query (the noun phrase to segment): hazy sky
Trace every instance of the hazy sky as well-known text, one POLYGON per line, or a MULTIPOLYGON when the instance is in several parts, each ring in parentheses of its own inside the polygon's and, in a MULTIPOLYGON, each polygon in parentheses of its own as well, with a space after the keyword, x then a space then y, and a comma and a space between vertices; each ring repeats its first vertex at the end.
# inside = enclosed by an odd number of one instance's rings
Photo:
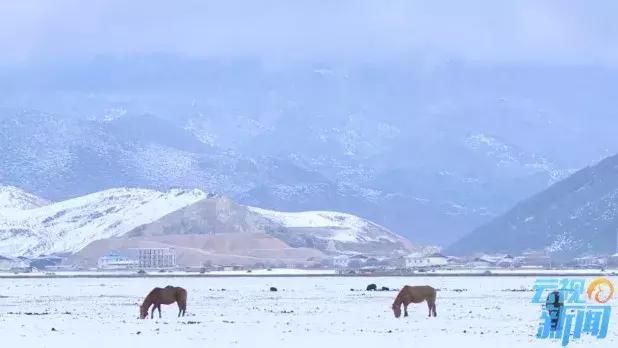
POLYGON ((5 0, 0 2, 0 64, 6 65, 73 61, 100 55, 124 56, 156 54, 160 53, 193 57, 251 57, 276 62, 313 61, 371 61, 383 62, 413 58, 442 59, 458 59, 491 63, 516 62, 618 66, 618 1, 571 1, 513 0, 460 1, 318 0, 245 1, 229 0, 162 1, 150 0, 5 0))

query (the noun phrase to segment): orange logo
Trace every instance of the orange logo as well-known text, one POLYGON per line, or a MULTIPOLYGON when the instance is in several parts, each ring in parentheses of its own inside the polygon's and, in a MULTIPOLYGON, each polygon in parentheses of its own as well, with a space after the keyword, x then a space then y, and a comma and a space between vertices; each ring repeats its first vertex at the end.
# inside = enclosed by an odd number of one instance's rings
POLYGON ((615 291, 613 283, 609 279, 603 278, 597 278, 590 283, 587 289, 587 294, 589 299, 592 300, 594 293, 594 300, 601 304, 605 303, 612 299, 615 291))

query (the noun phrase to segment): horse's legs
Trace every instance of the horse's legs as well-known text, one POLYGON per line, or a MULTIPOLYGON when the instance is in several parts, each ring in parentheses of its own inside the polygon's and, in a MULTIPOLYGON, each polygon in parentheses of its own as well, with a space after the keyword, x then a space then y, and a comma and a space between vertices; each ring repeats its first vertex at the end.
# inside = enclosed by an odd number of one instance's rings
POLYGON ((157 307, 158 309, 159 316, 160 320, 162 318, 161 313, 161 305, 160 303, 157 307))
POLYGON ((151 312, 151 319, 155 318, 154 317, 154 314, 155 310, 157 307, 156 305, 153 305, 151 312))
POLYGON ((429 310, 429 317, 433 316, 432 315, 432 313, 434 317, 437 317, 436 306, 435 299, 431 299, 427 301, 429 310))
POLYGON ((179 312, 178 316, 179 318, 182 314, 183 318, 185 316, 186 308, 186 301, 181 300, 177 302, 179 308, 179 312))
POLYGON ((408 317, 408 312, 407 310, 409 303, 404 303, 404 317, 408 317))

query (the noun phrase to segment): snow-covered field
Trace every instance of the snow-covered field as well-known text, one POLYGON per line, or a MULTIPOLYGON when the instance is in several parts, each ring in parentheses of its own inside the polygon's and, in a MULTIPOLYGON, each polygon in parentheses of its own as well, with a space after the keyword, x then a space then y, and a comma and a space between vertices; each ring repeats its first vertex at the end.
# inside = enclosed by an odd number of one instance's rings
MULTIPOLYGON (((0 336, 4 345, 15 347, 225 347, 353 347, 357 348, 372 347, 561 347, 559 342, 538 341, 535 337, 540 311, 539 306, 529 303, 533 293, 509 291, 515 289, 532 289, 534 277, 332 278, 241 278, 31 279, 0 279, 0 336), (437 305, 438 318, 426 318, 427 308, 425 304, 411 307, 410 317, 397 320, 393 316, 390 307, 397 292, 375 292, 353 291, 349 289, 364 289, 369 282, 384 286, 400 288, 403 284, 428 284, 440 289, 437 305), (178 319, 176 305, 163 307, 163 320, 137 320, 138 304, 151 288, 168 284, 182 286, 188 290, 189 297, 187 317, 178 319), (277 287, 279 292, 269 292, 271 286, 277 287)), ((577 347, 615 347, 618 343, 616 306, 614 300, 609 336, 604 340, 586 337, 571 344, 577 347)))

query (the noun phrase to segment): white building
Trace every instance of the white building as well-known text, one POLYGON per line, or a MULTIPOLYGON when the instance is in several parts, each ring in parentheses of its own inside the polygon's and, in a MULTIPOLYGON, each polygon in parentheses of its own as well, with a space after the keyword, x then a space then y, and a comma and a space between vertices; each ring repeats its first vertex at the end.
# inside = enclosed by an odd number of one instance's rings
POLYGON ((589 256, 585 256, 583 257, 575 258, 573 261, 575 266, 579 267, 580 268, 594 268, 603 267, 607 264, 608 258, 606 257, 589 256))
POLYGON ((526 267, 537 267, 546 268, 551 267, 552 262, 550 256, 543 251, 524 251, 522 255, 516 258, 516 262, 520 265, 526 267))
POLYGON ((143 269, 154 268, 172 268, 176 266, 176 259, 175 250, 172 248, 139 248, 133 249, 137 254, 138 266, 143 269))
POLYGON ((337 256, 332 259, 333 265, 335 267, 339 269, 342 269, 347 268, 350 260, 348 256, 344 255, 340 255, 338 256, 337 256))
POLYGON ((110 253, 98 259, 97 267, 100 269, 105 269, 109 270, 114 269, 130 269, 138 267, 138 260, 134 258, 130 258, 116 253, 110 253))
POLYGON ((447 257, 443 255, 438 253, 428 255, 412 254, 406 257, 405 260, 406 268, 429 268, 440 267, 448 265, 448 261, 447 257))

